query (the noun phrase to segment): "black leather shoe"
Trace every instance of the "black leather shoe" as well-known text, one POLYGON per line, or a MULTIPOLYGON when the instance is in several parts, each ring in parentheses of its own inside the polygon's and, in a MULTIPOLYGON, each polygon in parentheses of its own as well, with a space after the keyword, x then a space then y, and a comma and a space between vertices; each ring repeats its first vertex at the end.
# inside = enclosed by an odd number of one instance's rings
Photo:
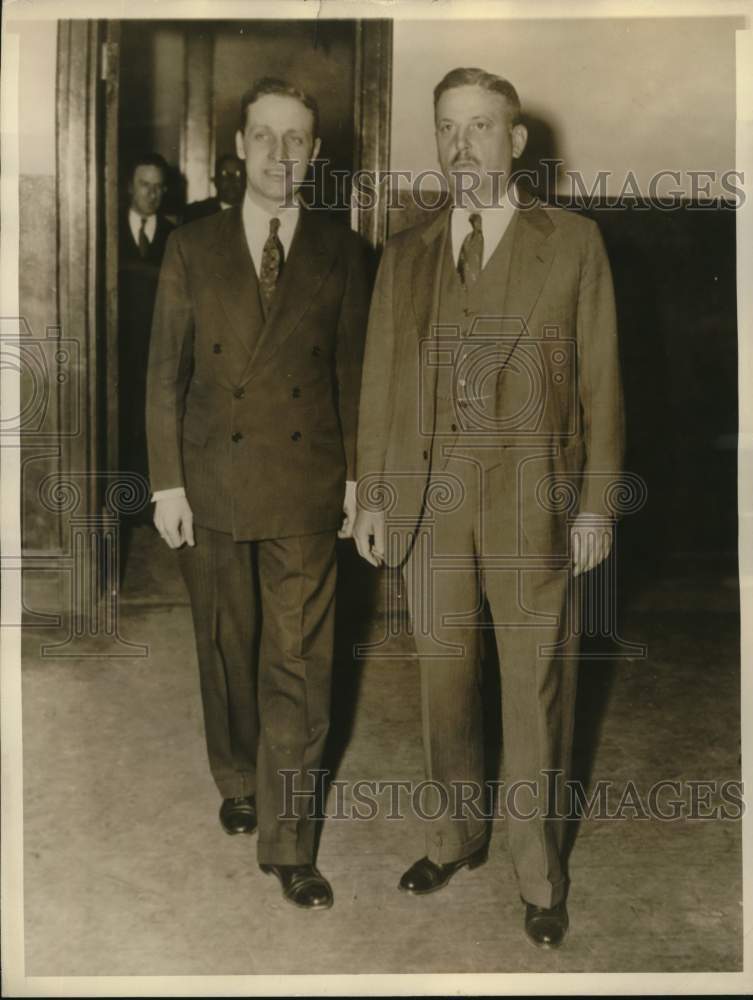
POLYGON ((456 872, 466 866, 470 869, 474 869, 485 863, 487 859, 487 847, 482 847, 472 854, 460 860, 443 864, 436 864, 425 856, 413 864, 403 875, 399 883, 400 890, 416 895, 427 894, 438 890, 445 886, 456 872))
POLYGON ((224 799, 219 814, 221 824, 226 833, 234 835, 244 833, 251 834, 256 830, 257 824, 255 801, 253 796, 247 796, 224 799))
POLYGON ((564 901, 551 908, 542 908, 526 902, 525 921, 525 931, 529 940, 538 947, 546 949, 554 949, 561 945, 565 937, 569 924, 568 916, 565 902, 564 901))
POLYGON ((333 904, 333 893, 329 883, 313 864, 301 865, 288 865, 260 864, 260 868, 264 873, 276 875, 281 884, 284 898, 299 907, 310 909, 329 909, 333 904))

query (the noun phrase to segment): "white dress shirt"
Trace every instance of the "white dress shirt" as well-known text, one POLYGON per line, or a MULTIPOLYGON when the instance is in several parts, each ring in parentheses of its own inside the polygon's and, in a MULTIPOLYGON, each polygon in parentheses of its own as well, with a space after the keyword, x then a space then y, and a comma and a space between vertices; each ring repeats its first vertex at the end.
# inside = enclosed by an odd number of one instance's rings
POLYGON ((264 245, 270 233, 270 219, 275 218, 281 220, 277 235, 284 249, 285 259, 287 259, 300 213, 299 204, 277 209, 273 212, 269 212, 250 199, 247 191, 243 202, 242 217, 244 231, 247 243, 257 276, 260 274, 264 245))
POLYGON ((135 243, 138 247, 139 241, 139 235, 141 228, 142 218, 146 218, 144 230, 147 238, 151 244, 155 235, 157 223, 157 218, 156 213, 145 217, 130 207, 128 215, 129 225, 135 243))

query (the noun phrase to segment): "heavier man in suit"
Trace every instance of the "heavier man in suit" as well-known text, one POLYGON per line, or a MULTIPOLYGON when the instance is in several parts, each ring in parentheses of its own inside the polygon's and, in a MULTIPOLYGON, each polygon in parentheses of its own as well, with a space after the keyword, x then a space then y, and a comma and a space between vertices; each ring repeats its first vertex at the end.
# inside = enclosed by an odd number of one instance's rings
POLYGON ((120 395, 120 443, 121 465, 127 470, 147 476, 147 454, 145 420, 146 379, 150 333, 160 268, 167 240, 173 226, 160 212, 165 186, 167 164, 159 154, 149 153, 136 158, 131 164, 128 180, 128 206, 119 226, 119 373, 120 395))
POLYGON ((187 223, 235 206, 241 204, 245 190, 245 172, 243 161, 237 156, 233 154, 226 154, 217 158, 214 175, 211 179, 215 186, 216 196, 188 204, 183 215, 183 222, 187 223))
POLYGON ((242 205, 179 228, 170 237, 160 278, 150 358, 147 423, 156 526, 169 545, 176 548, 191 598, 210 768, 223 800, 219 817, 227 833, 254 832, 258 815, 258 859, 263 870, 279 877, 285 898, 302 907, 325 908, 332 904, 331 886, 314 865, 314 827, 312 774, 319 766, 329 723, 337 535, 350 536, 355 512, 354 466, 358 392, 369 292, 366 246, 350 229, 299 203, 295 194, 319 149, 317 105, 313 99, 283 81, 267 78, 257 81, 242 99, 236 151, 245 164, 246 190, 242 205))
POLYGON ((563 847, 564 783, 571 751, 576 679, 577 632, 568 614, 573 577, 595 566, 611 549, 611 529, 605 487, 621 467, 623 420, 612 285, 605 251, 596 225, 571 213, 524 201, 510 182, 512 159, 521 155, 527 138, 516 91, 507 81, 479 69, 455 69, 437 85, 433 99, 439 161, 452 195, 452 208, 390 240, 383 255, 371 306, 362 384, 357 455, 360 508, 354 533, 360 553, 374 564, 402 565, 420 665, 425 768, 440 792, 436 819, 427 823, 427 853, 404 873, 399 888, 418 895, 441 889, 460 868, 482 865, 487 854, 479 666, 483 603, 487 601, 501 666, 503 744, 507 797, 507 835, 525 909, 525 931, 537 946, 557 947, 568 927, 563 847))

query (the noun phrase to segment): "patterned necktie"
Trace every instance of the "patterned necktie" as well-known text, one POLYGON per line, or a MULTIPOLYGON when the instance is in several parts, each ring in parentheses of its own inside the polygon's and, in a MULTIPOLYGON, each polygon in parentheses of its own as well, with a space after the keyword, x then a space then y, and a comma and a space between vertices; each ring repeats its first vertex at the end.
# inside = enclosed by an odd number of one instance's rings
POLYGON ((466 236, 462 244, 459 255, 457 268, 462 282, 468 288, 473 286, 481 273, 482 267, 484 245, 482 227, 482 220, 480 214, 472 213, 469 218, 472 229, 466 236))
POLYGON ((147 220, 147 217, 141 217, 141 224, 138 235, 138 245, 141 258, 146 258, 149 252, 150 242, 146 234, 145 228, 147 220))
POLYGON ((284 261, 284 248, 278 236, 280 224, 279 218, 275 217, 270 219, 269 234, 263 247, 260 278, 260 290, 265 310, 269 308, 284 261))

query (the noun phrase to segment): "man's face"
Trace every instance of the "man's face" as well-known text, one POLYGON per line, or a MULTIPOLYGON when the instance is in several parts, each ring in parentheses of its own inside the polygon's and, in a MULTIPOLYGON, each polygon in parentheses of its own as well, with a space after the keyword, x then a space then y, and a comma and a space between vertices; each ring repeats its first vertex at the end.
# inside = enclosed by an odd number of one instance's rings
POLYGON ((242 200, 245 184, 245 174, 243 162, 237 156, 226 156, 219 162, 214 179, 213 178, 219 200, 230 205, 238 205, 242 200))
POLYGON ((129 188, 131 199, 131 207, 134 211, 143 216, 150 216, 156 213, 160 207, 164 191, 164 181, 162 171, 159 167, 151 165, 138 165, 135 170, 129 188))
POLYGON ((513 158, 519 157, 525 147, 527 132, 524 125, 511 126, 507 102, 503 96, 476 85, 464 85, 444 91, 437 104, 435 119, 437 148, 440 165, 456 204, 465 204, 469 207, 478 207, 464 192, 473 191, 481 207, 494 203, 506 190, 513 158), (504 175, 493 178, 494 174, 504 175))
POLYGON ((247 108, 245 130, 236 132, 236 144, 238 156, 245 161, 247 186, 251 196, 273 210, 285 202, 304 179, 310 160, 318 155, 321 141, 313 136, 313 113, 297 99, 288 95, 265 94, 247 108))

